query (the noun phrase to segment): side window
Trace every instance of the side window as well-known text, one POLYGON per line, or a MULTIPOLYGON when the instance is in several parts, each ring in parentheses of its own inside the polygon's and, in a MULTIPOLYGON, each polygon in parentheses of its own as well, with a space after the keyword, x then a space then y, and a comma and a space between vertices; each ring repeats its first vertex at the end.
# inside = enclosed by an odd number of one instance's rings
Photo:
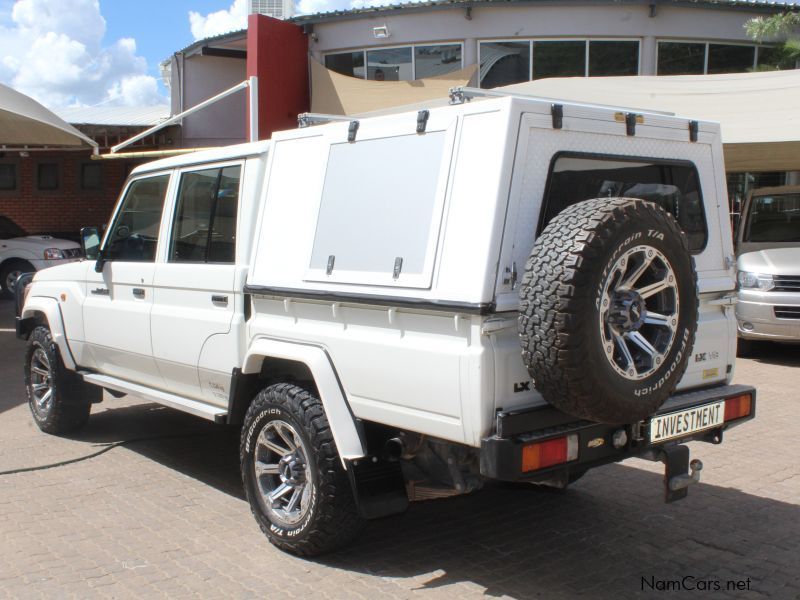
POLYGON ((579 155, 560 154, 553 161, 544 199, 540 231, 560 212, 574 203, 593 198, 627 196, 655 202, 674 217, 687 236, 691 253, 699 253, 705 247, 707 240, 707 230, 701 192, 696 168, 691 163, 664 161, 649 161, 611 157, 587 157, 579 155))
POLYGON ((128 189, 103 251, 106 259, 139 262, 153 262, 155 259, 160 223, 170 175, 166 174, 133 181, 128 189))
POLYGON ((241 167, 237 166, 207 169, 184 173, 181 177, 175 217, 172 228, 169 262, 230 263, 235 262, 235 247, 236 221, 241 167))

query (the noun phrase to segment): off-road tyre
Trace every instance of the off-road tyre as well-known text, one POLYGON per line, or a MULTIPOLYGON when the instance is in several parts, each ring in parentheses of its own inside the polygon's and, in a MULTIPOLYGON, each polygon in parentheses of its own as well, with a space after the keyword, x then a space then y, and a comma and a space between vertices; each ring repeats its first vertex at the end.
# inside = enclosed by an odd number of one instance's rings
POLYGON ((525 268, 520 288, 520 310, 518 325, 524 360, 536 388, 550 404, 575 417, 604 423, 617 424, 639 421, 654 413, 672 393, 685 371, 695 338, 698 308, 696 272, 686 237, 673 217, 653 202, 628 198, 599 198, 576 203, 564 210, 551 221, 537 240, 525 268), (653 373, 638 380, 628 378, 616 370, 606 352, 609 348, 615 356, 617 345, 603 342, 607 331, 601 323, 605 289, 619 261, 638 248, 651 248, 665 258, 672 270, 675 302, 679 302, 671 345, 666 345, 662 358, 652 360, 653 373))
POLYGON ((11 298, 14 292, 13 285, 9 281, 13 274, 14 281, 19 274, 36 271, 33 265, 27 261, 22 259, 10 259, 4 263, 0 271, 0 297, 11 298))
POLYGON ((255 519, 270 542, 282 550, 300 556, 314 556, 326 553, 346 545, 363 530, 365 523, 357 509, 348 476, 343 467, 321 401, 307 390, 289 383, 272 384, 260 392, 251 403, 244 418, 240 447, 240 463, 244 490, 255 519), (264 500, 255 471, 255 452, 260 433, 273 421, 288 423, 300 437, 309 454, 307 460, 312 488, 310 506, 302 520, 292 527, 273 521, 263 505, 264 500))
POLYGON ((52 338, 50 330, 44 325, 35 327, 29 338, 25 357, 24 376, 29 406, 34 420, 39 429, 47 434, 62 435, 73 433, 81 429, 87 422, 90 416, 91 404, 102 400, 102 389, 84 382, 78 374, 66 368, 61 358, 59 350, 52 338), (33 371, 33 366, 41 372, 46 361, 50 374, 46 381, 49 385, 50 397, 42 404, 37 398, 46 387, 35 393, 33 385, 42 383, 41 376, 33 371))

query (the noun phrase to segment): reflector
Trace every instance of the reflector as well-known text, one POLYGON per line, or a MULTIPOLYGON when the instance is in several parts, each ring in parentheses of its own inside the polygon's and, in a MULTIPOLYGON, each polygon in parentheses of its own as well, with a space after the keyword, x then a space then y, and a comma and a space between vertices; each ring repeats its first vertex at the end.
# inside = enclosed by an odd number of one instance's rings
POLYGON ((725 410, 724 421, 728 421, 738 419, 750 415, 751 409, 751 394, 744 394, 742 395, 733 397, 725 400, 725 410))

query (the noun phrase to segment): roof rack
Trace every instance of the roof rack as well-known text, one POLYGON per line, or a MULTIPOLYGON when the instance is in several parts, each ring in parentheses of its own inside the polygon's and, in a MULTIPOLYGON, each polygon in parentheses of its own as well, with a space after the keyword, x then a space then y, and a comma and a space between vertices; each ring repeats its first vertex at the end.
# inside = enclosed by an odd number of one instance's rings
POLYGON ((507 97, 542 101, 561 105, 566 104, 592 108, 611 109, 618 110, 623 109, 636 111, 637 114, 649 114, 669 116, 676 116, 673 112, 648 109, 640 109, 633 107, 623 107, 616 105, 610 105, 591 103, 579 102, 527 94, 511 91, 503 91, 497 90, 476 88, 464 86, 449 88, 450 104, 462 104, 467 102, 474 98, 485 97, 496 97, 500 98, 507 97))

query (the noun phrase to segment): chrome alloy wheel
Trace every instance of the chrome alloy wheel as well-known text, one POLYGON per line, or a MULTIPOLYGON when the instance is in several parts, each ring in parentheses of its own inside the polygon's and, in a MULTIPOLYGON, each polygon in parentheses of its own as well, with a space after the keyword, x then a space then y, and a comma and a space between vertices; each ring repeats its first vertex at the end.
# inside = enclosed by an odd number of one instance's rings
POLYGON ((601 337, 606 357, 615 370, 628 380, 641 380, 651 375, 662 366, 673 344, 679 319, 679 293, 677 279, 670 263, 662 253, 651 246, 640 245, 629 249, 619 257, 606 277, 601 297, 600 318, 601 337))
POLYGON ((21 276, 23 272, 22 269, 17 268, 7 273, 6 278, 4 284, 6 289, 11 293, 15 291, 17 279, 21 276))
POLYGON ((54 392, 53 375, 50 361, 44 348, 38 345, 31 356, 30 363, 30 393, 34 404, 34 408, 41 414, 46 412, 52 402, 54 392))
POLYGON ((272 521, 288 527, 299 523, 307 515, 312 499, 312 477, 307 458, 309 452, 302 439, 292 425, 283 421, 277 420, 268 423, 261 431, 256 441, 253 465, 262 506, 272 521))

